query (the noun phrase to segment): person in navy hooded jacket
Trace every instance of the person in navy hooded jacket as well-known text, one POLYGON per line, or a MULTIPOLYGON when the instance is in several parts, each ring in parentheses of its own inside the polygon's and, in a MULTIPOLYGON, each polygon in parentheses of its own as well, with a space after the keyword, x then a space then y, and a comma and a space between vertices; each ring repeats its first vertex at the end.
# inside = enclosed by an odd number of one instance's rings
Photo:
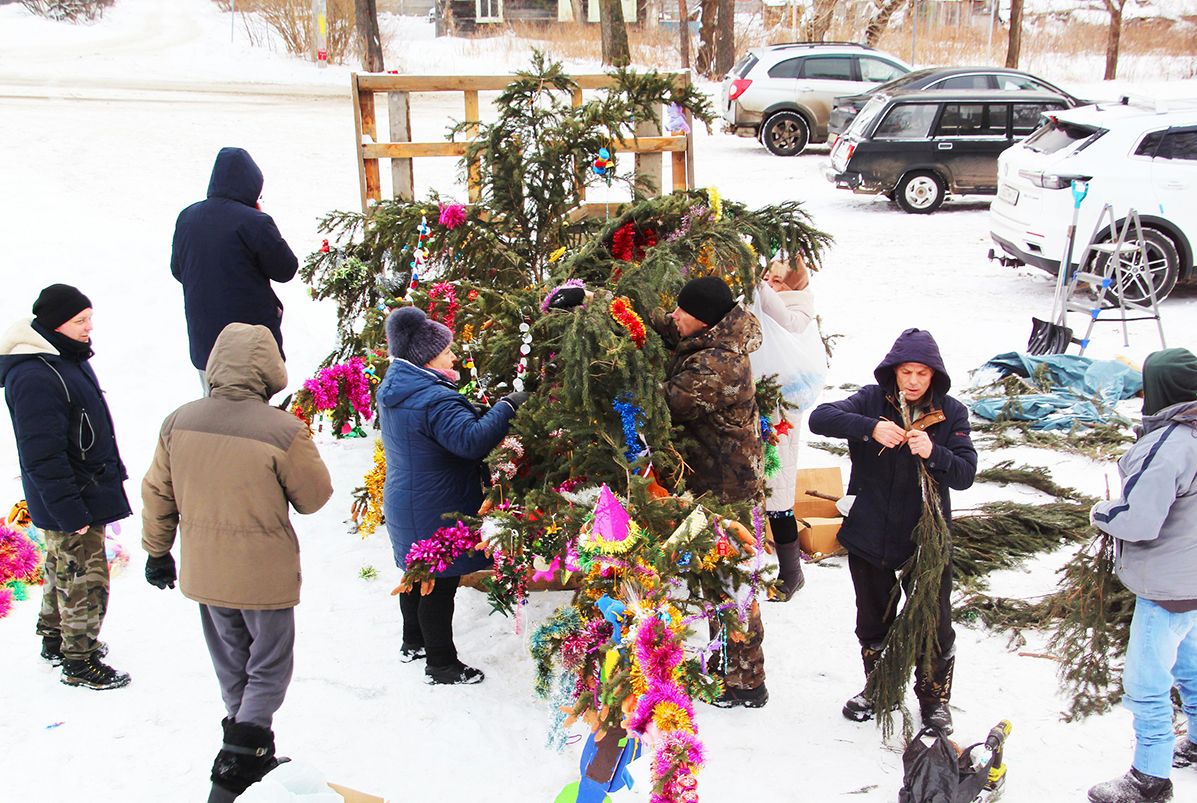
MULTIPOLYGON (((949 489, 964 490, 973 484, 978 456, 971 441, 967 407, 947 394, 951 383, 936 343, 928 331, 911 328, 904 331, 873 373, 877 384, 865 386, 845 400, 821 404, 812 412, 808 426, 814 434, 848 439, 852 469, 847 494, 855 499, 837 537, 846 550, 857 603, 856 634, 860 644, 866 677, 873 671, 896 612, 891 600, 899 569, 915 554, 912 534, 923 509, 917 467, 922 460, 937 483, 942 511, 950 523, 949 489), (914 425, 908 430, 902 426, 903 414, 914 425)), ((948 705, 952 685, 955 634, 950 620, 951 568, 950 563, 941 582, 937 647, 930 676, 916 669, 915 689, 923 724, 951 734, 952 720, 948 705)), ((844 717, 864 722, 875 715, 872 704, 863 691, 844 704, 844 717)))
POLYGON ((271 217, 260 210, 258 202, 263 188, 263 174, 249 154, 241 148, 225 147, 218 152, 205 199, 187 207, 178 216, 172 246, 171 273, 182 284, 192 364, 199 370, 205 396, 209 389, 203 373, 216 338, 232 322, 267 326, 283 352, 281 325, 283 307, 271 286, 271 281, 286 282, 295 276, 299 263, 271 217))
MULTIPOLYGON (((376 392, 387 469, 384 490, 384 515, 397 567, 405 569, 411 545, 456 522, 445 515, 476 515, 483 501, 483 485, 489 474, 484 459, 507 434, 513 416, 529 395, 521 390, 506 396, 484 414, 458 391, 451 330, 416 307, 403 307, 390 314, 385 324, 389 353, 394 358, 376 392)), ((400 593, 403 632, 400 659, 403 663, 426 657, 426 681, 435 684, 471 684, 483 681, 483 672, 460 662, 453 640, 454 599, 461 576, 489 566, 490 560, 479 552, 468 552, 435 576, 432 583, 400 593)))

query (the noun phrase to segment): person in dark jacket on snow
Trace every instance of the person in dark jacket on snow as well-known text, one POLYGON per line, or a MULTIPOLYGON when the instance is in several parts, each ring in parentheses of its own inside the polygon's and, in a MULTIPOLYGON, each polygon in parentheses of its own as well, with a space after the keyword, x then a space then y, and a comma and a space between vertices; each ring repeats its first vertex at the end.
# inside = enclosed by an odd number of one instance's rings
POLYGON ((42 658, 62 667, 62 683, 97 689, 110 689, 128 685, 130 677, 102 662, 108 647, 98 640, 109 597, 109 571, 105 549, 105 526, 132 514, 122 483, 128 476, 118 451, 112 419, 97 378, 91 367, 92 304, 76 287, 56 283, 42 290, 32 309, 35 317, 12 324, 0 342, 0 381, 11 416, 29 514, 35 526, 42 530, 46 546, 43 597, 36 630, 42 637, 42 658))
POLYGON ((1092 787, 1087 796, 1092 803, 1156 803, 1173 799, 1170 770, 1197 764, 1197 356, 1182 347, 1150 353, 1143 365, 1144 398, 1142 436, 1119 461, 1123 492, 1119 498, 1096 503, 1090 514, 1094 526, 1116 538, 1115 569, 1122 583, 1137 596, 1123 672, 1124 704, 1132 712, 1136 746, 1131 769, 1124 776, 1092 787), (1173 686, 1179 691, 1189 730, 1174 741, 1171 694, 1173 686))
MULTIPOLYGON (((923 509, 917 463, 923 461, 938 485, 941 509, 950 523, 951 516, 949 489, 964 490, 973 484, 978 457, 971 441, 967 407, 947 394, 951 384, 936 343, 928 331, 911 328, 904 331, 873 373, 877 384, 867 385, 843 401, 820 404, 811 415, 808 426, 814 434, 847 439, 852 469, 847 494, 855 499, 837 537, 848 553, 857 606, 857 632, 866 678, 875 667, 896 612, 891 599, 899 570, 915 553, 912 534, 923 509), (902 413, 913 426, 904 429, 902 413)), ((923 723, 949 734, 953 730, 949 704, 954 666, 954 632, 951 621, 951 567, 949 563, 941 582, 936 655, 932 656, 933 671, 929 676, 917 669, 915 687, 923 723)), ((862 692, 846 702, 842 712, 847 719, 863 722, 875 716, 872 704, 862 692)))
POLYGON ((172 245, 171 274, 182 284, 192 363, 199 372, 205 395, 210 391, 203 374, 215 340, 229 323, 237 322, 268 327, 283 353, 281 326, 283 307, 271 286, 271 281, 288 282, 296 275, 298 260, 283 238, 271 216, 261 211, 258 203, 263 187, 263 174, 247 151, 229 146, 218 151, 205 199, 187 207, 178 216, 172 245))
MULTIPOLYGON (((483 460, 507 434, 513 416, 529 395, 521 390, 503 397, 490 411, 481 414, 457 388, 459 377, 453 366, 452 333, 444 324, 428 319, 422 309, 405 307, 392 312, 385 322, 389 353, 394 358, 376 392, 387 469, 384 490, 384 513, 397 567, 406 568, 407 554, 414 542, 431 537, 438 529, 455 524, 446 514, 477 514, 483 500, 483 482, 488 469, 483 460)), ((455 596, 461 576, 488 566, 489 560, 481 553, 467 553, 437 575, 432 583, 400 593, 403 633, 400 661, 408 662, 425 657, 427 682, 435 684, 466 684, 482 682, 484 673, 459 661, 453 639, 452 622, 455 596)))

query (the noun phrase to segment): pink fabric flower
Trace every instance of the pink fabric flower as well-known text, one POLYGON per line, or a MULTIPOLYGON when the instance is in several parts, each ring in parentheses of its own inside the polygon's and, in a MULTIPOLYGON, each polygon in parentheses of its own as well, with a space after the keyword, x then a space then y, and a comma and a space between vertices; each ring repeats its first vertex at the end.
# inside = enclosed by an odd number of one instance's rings
POLYGON ((450 230, 454 229, 466 221, 466 211, 464 206, 460 204, 445 204, 441 203, 439 207, 439 224, 450 230))

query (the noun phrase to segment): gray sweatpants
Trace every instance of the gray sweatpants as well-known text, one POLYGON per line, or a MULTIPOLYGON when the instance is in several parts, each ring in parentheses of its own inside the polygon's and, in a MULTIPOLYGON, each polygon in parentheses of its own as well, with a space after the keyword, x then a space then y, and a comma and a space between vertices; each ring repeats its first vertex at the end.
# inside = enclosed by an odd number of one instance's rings
POLYGON ((247 610, 218 607, 201 604, 200 609, 203 632, 220 686, 228 716, 236 721, 271 728, 273 715, 282 706, 292 675, 295 632, 294 609, 268 610, 247 610))

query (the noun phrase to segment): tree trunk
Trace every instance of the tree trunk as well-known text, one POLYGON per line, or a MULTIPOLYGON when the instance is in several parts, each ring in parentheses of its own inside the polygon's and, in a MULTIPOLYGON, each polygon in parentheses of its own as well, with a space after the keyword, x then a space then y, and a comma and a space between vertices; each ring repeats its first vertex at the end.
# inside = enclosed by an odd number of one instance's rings
POLYGON ((1006 68, 1018 68, 1021 45, 1021 34, 1023 7, 1023 0, 1011 0, 1010 19, 1010 26, 1006 59, 1005 64, 1006 68))
POLYGON ((574 24, 578 26, 582 26, 586 24, 588 20, 587 11, 587 6, 585 0, 570 0, 571 10, 574 24))
POLYGON ((718 0, 718 18, 714 72, 714 77, 721 77, 729 72, 735 64, 735 27, 734 16, 735 0, 718 0))
POLYGON ((681 65, 683 69, 689 70, 691 66, 690 49, 689 22, 689 13, 686 0, 678 0, 679 4, 679 24, 681 65))
POLYGON ((627 67, 630 62, 630 55, 626 29, 623 16, 620 0, 600 0, 600 18, 602 45, 602 59, 604 65, 615 67, 627 67))
POLYGON ((875 47, 886 30, 893 15, 907 0, 884 0, 875 15, 868 22, 865 33, 865 43, 871 47, 875 47))
POLYGON ((1127 0, 1105 0, 1105 4, 1110 15, 1110 24, 1107 45, 1104 80, 1113 80, 1116 76, 1117 65, 1119 53, 1123 11, 1127 0))
POLYGON ((700 23, 700 38, 695 67, 698 73, 708 78, 714 78, 715 42, 718 14, 718 0, 702 0, 700 23))
POLYGON ((355 0, 356 23, 357 33, 360 39, 363 62, 363 68, 369 72, 384 72, 384 60, 378 23, 376 0, 355 0))

